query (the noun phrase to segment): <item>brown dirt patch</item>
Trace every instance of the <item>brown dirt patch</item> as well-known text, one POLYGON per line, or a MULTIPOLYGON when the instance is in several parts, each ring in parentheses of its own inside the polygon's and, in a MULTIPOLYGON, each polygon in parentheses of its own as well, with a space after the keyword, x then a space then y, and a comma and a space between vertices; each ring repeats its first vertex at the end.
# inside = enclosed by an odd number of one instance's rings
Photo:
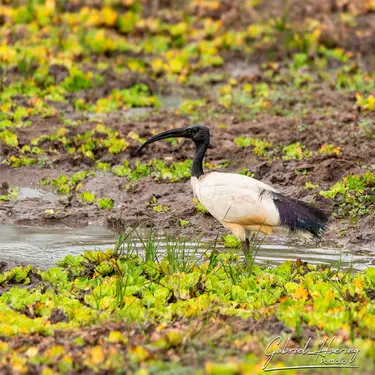
MULTIPOLYGON (((302 189, 307 181, 318 184, 323 191, 349 173, 359 173, 363 164, 370 165, 375 163, 375 150, 372 139, 368 138, 359 126, 352 105, 341 93, 335 98, 343 108, 327 115, 312 113, 302 120, 306 127, 301 130, 299 119, 262 115, 256 120, 242 121, 234 115, 221 115, 220 121, 227 128, 218 127, 218 120, 211 115, 203 122, 211 128, 212 139, 206 160, 212 164, 231 159, 231 165, 222 172, 238 171, 247 168, 255 173, 255 177, 280 189, 283 193, 299 199, 309 200, 314 199, 317 205, 331 211, 330 202, 319 196, 318 192, 302 189), (317 150, 323 143, 334 144, 342 149, 342 154, 317 155, 301 160, 283 160, 279 157, 272 161, 254 155, 251 148, 241 149, 233 143, 233 139, 240 135, 266 139, 280 145, 301 142, 308 150, 317 150)), ((211 217, 196 213, 189 181, 174 183, 156 181, 151 178, 144 178, 129 189, 124 189, 128 179, 98 172, 96 176, 84 182, 82 188, 99 196, 106 196, 115 200, 115 208, 110 211, 100 210, 94 205, 88 205, 75 198, 61 197, 52 202, 34 198, 2 203, 0 211, 0 222, 6 223, 10 222, 21 223, 29 222, 42 224, 51 221, 60 222, 65 225, 85 225, 89 222, 111 226, 120 229, 136 225, 143 225, 157 229, 189 234, 215 235, 224 229, 211 217), (171 207, 167 213, 158 213, 145 205, 155 196, 159 203, 171 207), (178 227, 179 219, 189 220, 192 224, 183 228, 178 227), (56 215, 46 215, 44 211, 51 208, 55 209, 56 215)), ((39 168, 34 166, 15 169, 1 165, 1 182, 7 181, 13 186, 26 186, 37 187, 41 178, 55 178, 61 174, 69 174, 94 166, 91 160, 63 154, 55 156, 50 167, 39 168)), ((135 121, 116 114, 108 115, 105 125, 118 130, 120 137, 126 137, 130 131, 137 131, 141 137, 148 137, 154 132, 190 124, 186 118, 165 111, 148 116, 145 120, 135 121)), ((192 157, 195 147, 187 140, 175 146, 162 142, 154 144, 138 158, 144 163, 156 157, 170 161, 181 161, 192 157)), ((20 143, 26 143, 38 135, 54 132, 57 126, 55 117, 36 121, 34 126, 19 131, 20 143)), ((348 228, 349 234, 343 241, 372 243, 375 238, 370 229, 374 225, 373 217, 360 222, 360 228, 348 228)), ((100 160, 118 163, 127 158, 132 164, 136 159, 133 155, 135 142, 125 152, 115 156, 104 154, 100 160)), ((343 224, 331 217, 331 230, 327 237, 328 241, 338 240, 337 232, 343 224)), ((84 121, 73 131, 79 133, 91 127, 90 123, 84 121)), ((329 95, 319 92, 317 96, 326 102, 329 95)))

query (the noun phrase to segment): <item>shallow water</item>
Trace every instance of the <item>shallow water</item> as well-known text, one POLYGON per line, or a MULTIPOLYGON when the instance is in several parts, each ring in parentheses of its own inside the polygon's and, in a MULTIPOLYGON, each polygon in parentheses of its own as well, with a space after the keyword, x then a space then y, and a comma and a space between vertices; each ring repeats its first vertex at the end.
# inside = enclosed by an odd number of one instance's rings
POLYGON ((16 187, 18 193, 17 194, 17 199, 20 200, 28 199, 32 198, 36 198, 52 202, 54 202, 58 200, 58 196, 51 191, 46 190, 48 189, 43 190, 38 188, 22 187, 16 187))
MULTIPOLYGON (((0 261, 7 261, 37 265, 42 268, 53 267, 59 259, 69 254, 77 255, 82 253, 86 250, 103 250, 107 248, 113 248, 118 238, 118 234, 102 227, 94 226, 89 226, 77 229, 57 227, 37 227, 14 225, 0 225, 0 261)), ((278 264, 286 260, 294 261, 299 258, 312 264, 331 264, 336 267, 340 264, 344 268, 352 268, 356 270, 362 270, 369 266, 374 264, 374 254, 369 251, 364 251, 360 253, 353 253, 345 249, 309 247, 305 245, 297 245, 291 246, 279 244, 263 244, 256 256, 256 264, 278 264)), ((195 255, 198 261, 203 259, 208 247, 207 243, 199 246, 195 243, 186 243, 186 251, 195 255)), ((158 239, 158 253, 162 256, 166 246, 166 240, 161 235, 158 239)), ((141 241, 134 236, 133 251, 142 253, 143 246, 141 241)), ((221 246, 216 247, 221 251, 229 251, 221 246)))

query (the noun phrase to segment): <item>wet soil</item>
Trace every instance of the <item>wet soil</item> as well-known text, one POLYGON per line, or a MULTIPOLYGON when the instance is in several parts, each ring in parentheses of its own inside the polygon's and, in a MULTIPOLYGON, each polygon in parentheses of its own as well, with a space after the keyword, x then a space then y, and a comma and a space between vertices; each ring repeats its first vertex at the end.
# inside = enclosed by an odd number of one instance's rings
MULTIPOLYGON (((349 173, 360 173, 363 166, 375 165, 375 141, 360 125, 360 115, 355 105, 355 93, 340 92, 323 83, 307 96, 303 88, 291 95, 284 91, 279 103, 284 112, 270 111, 253 116, 234 107, 229 110, 212 104, 208 112, 202 107, 200 120, 211 129, 212 143, 206 158, 211 164, 228 160, 232 162, 225 172, 239 171, 248 168, 256 178, 272 185, 291 197, 313 202, 328 213, 333 212, 333 202, 318 195, 319 190, 326 190, 349 173), (316 155, 302 160, 282 160, 280 155, 272 160, 255 156, 251 149, 239 149, 232 140, 240 135, 265 139, 280 146, 300 141, 308 150, 316 150, 324 143, 341 147, 341 154, 316 155), (319 189, 311 190, 302 189, 307 181, 319 185, 319 189)), ((128 180, 106 173, 96 172, 96 176, 84 181, 82 190, 114 199, 115 207, 109 211, 82 202, 76 197, 57 197, 52 195, 32 196, 0 204, 0 223, 14 223, 38 225, 59 224, 75 227, 94 223, 120 229, 140 225, 156 229, 188 234, 215 236, 226 231, 211 216, 196 213, 189 181, 174 183, 162 182, 145 177, 127 190, 128 180), (158 203, 170 207, 166 213, 159 213, 144 204, 156 196, 158 203), (190 225, 178 227, 179 219, 190 220, 190 225)), ((16 129, 20 148, 42 134, 54 134, 63 124, 61 117, 78 121, 80 125, 69 129, 72 135, 94 128, 96 118, 125 138, 132 130, 145 138, 156 132, 191 124, 188 116, 179 115, 174 108, 152 111, 148 109, 132 112, 116 112, 98 116, 76 112, 72 105, 74 99, 83 98, 90 103, 108 94, 115 88, 127 88, 137 83, 145 83, 153 93, 168 95, 168 102, 181 101, 177 95, 198 99, 204 94, 209 98, 216 89, 215 84, 196 87, 192 85, 181 86, 151 79, 139 74, 119 74, 109 69, 102 73, 104 85, 73 94, 65 104, 55 103, 57 115, 48 118, 31 117, 32 126, 16 129)), ((269 0, 245 12, 240 2, 222 1, 219 9, 214 10, 197 4, 188 9, 196 16, 220 19, 226 26, 247 25, 272 16, 286 17, 285 23, 302 21, 311 16, 322 22, 322 42, 325 46, 346 48, 361 56, 361 63, 371 70, 374 65, 373 55, 375 15, 363 1, 288 1, 284 2, 269 0), (355 26, 347 25, 341 16, 346 12, 358 14, 355 26)), ((48 152, 48 161, 46 165, 15 168, 0 164, 0 183, 7 182, 13 187, 39 188, 40 178, 55 178, 61 174, 69 174, 93 167, 95 163, 91 159, 69 153, 59 144, 44 144, 44 148, 53 147, 57 152, 48 152)), ((278 60, 282 70, 285 53, 265 44, 263 52, 256 49, 252 55, 245 58, 232 52, 224 57, 225 65, 216 70, 243 83, 268 82, 262 71, 262 62, 278 60)), ((373 213, 355 222, 330 217, 330 227, 324 243, 352 244, 350 246, 373 248, 375 244, 375 218, 373 213)), ((169 161, 181 161, 192 157, 194 151, 192 143, 185 141, 175 146, 165 143, 153 144, 139 159, 144 162, 156 157, 169 161)), ((130 140, 130 145, 125 152, 115 156, 105 153, 95 155, 98 160, 114 165, 126 159, 132 164, 136 159, 134 151, 138 144, 130 140)), ((145 15, 152 16, 159 12, 176 6, 170 1, 160 1, 156 7, 145 2, 145 15)), ((68 75, 67 67, 52 64, 49 72, 59 83, 68 75)), ((16 67, 7 71, 6 84, 17 81, 20 75, 16 67)), ((0 163, 14 152, 10 147, 0 144, 0 163)), ((66 9, 77 12, 83 5, 79 3, 66 9)), ((365 116, 374 124, 375 116, 374 112, 365 116)))
MULTIPOLYGON (((206 160, 211 163, 219 163, 230 159, 231 165, 221 172, 241 171, 245 168, 254 173, 254 177, 272 185, 291 197, 313 202, 328 213, 332 212, 332 202, 318 195, 318 191, 327 189, 348 174, 361 172, 362 165, 375 165, 374 140, 367 136, 359 125, 357 112, 350 95, 326 90, 318 90, 313 98, 330 111, 316 113, 312 111, 302 119, 273 115, 261 114, 254 120, 244 120, 234 111, 229 114, 218 112, 205 118, 203 122, 210 127, 212 137, 206 160), (338 154, 319 154, 300 160, 282 160, 281 156, 272 159, 255 156, 251 149, 242 149, 234 144, 233 139, 240 135, 259 138, 281 145, 299 142, 309 150, 316 150, 324 143, 340 146, 342 152, 338 154), (308 190, 303 188, 307 181, 320 185, 320 189, 308 190)), ((126 178, 118 177, 110 173, 101 173, 97 171, 95 176, 83 182, 82 191, 90 191, 99 197, 104 196, 114 199, 115 205, 112 210, 101 210, 97 206, 85 204, 76 197, 55 196, 50 189, 47 195, 23 197, 14 201, 2 202, 0 206, 0 222, 40 225, 55 223, 74 227, 95 224, 110 226, 119 230, 132 226, 145 226, 164 231, 210 236, 216 236, 218 232, 224 233, 224 229, 210 216, 196 213, 189 180, 176 183, 161 182, 150 177, 142 179, 128 189, 124 187, 129 184, 126 178), (144 205, 155 196, 159 204, 167 205, 170 209, 164 213, 155 212, 152 207, 144 205), (190 220, 190 225, 182 228, 178 226, 179 219, 190 220), (54 213, 45 213, 52 208, 54 213)), ((32 166, 13 168, 0 164, 0 183, 7 182, 11 187, 24 187, 40 189, 39 180, 43 178, 55 178, 62 174, 69 174, 93 167, 94 163, 91 159, 68 154, 62 150, 59 154, 50 156, 50 164, 44 167, 32 166)), ((186 116, 178 115, 171 111, 160 110, 150 113, 145 119, 135 120, 118 113, 108 114, 105 120, 105 125, 117 130, 121 138, 126 136, 133 130, 146 139, 154 132, 184 126, 190 123, 186 116)), ((374 216, 360 219, 355 225, 331 217, 329 230, 326 241, 370 247, 375 243, 374 216), (343 230, 345 235, 338 237, 343 230)), ((139 158, 144 163, 156 157, 168 162, 181 161, 193 157, 194 147, 190 141, 186 140, 175 146, 164 142, 152 144, 139 158)), ((20 146, 43 134, 53 134, 62 125, 57 117, 34 120, 32 126, 17 130, 20 146)), ((134 141, 126 151, 118 155, 103 154, 98 160, 115 164, 127 159, 133 164, 137 158, 133 155, 137 145, 134 141)), ((82 132, 94 126, 84 114, 79 114, 81 120, 74 133, 82 132)), ((4 147, 3 154, 8 157, 11 150, 4 147)))

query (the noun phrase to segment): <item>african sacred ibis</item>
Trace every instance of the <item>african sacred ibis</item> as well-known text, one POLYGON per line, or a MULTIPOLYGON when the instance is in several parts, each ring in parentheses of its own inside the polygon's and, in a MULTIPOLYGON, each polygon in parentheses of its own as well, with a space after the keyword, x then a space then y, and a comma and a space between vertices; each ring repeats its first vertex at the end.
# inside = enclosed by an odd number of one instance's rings
POLYGON ((282 226, 289 227, 292 231, 299 230, 307 231, 320 238, 326 228, 328 219, 325 213, 314 207, 303 202, 285 196, 276 189, 256 179, 239 174, 212 172, 205 174, 203 170, 203 160, 210 143, 210 132, 208 127, 200 125, 193 125, 188 127, 166 131, 151 137, 138 149, 137 153, 150 144, 156 141, 173 137, 190 138, 195 144, 196 150, 191 169, 191 183, 194 194, 206 209, 219 221, 242 241, 245 254, 250 250, 250 236, 253 231, 258 231, 271 235, 273 227, 282 226))

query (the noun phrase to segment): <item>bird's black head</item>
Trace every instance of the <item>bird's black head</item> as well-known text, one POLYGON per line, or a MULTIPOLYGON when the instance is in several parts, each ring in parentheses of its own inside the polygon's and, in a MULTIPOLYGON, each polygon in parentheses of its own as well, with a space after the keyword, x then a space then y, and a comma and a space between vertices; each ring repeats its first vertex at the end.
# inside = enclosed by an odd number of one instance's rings
POLYGON ((186 128, 186 133, 187 133, 186 137, 189 138, 195 142, 209 142, 210 138, 210 132, 208 127, 202 125, 196 124, 195 124, 186 128))
POLYGON ((185 128, 170 130, 163 132, 153 136, 146 141, 143 145, 141 145, 137 152, 138 153, 144 148, 150 144, 156 141, 168 138, 188 138, 194 141, 196 145, 202 144, 206 144, 208 146, 210 139, 210 132, 208 127, 201 125, 196 124, 185 128))

